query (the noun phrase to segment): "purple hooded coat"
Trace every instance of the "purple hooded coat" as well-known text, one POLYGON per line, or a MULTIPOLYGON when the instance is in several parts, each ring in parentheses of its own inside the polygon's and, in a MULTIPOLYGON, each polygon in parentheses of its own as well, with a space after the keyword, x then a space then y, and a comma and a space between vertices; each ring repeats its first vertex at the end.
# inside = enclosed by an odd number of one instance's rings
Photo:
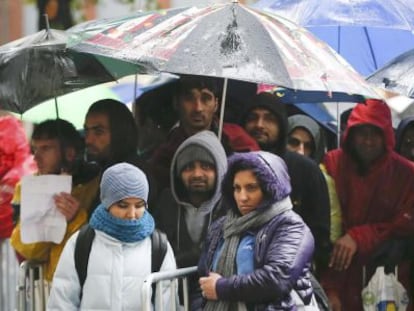
MULTIPOLYGON (((292 210, 288 210, 277 215, 262 226, 253 230, 255 236, 254 257, 254 270, 251 274, 233 276, 219 279, 216 284, 216 289, 219 299, 233 301, 242 301, 256 310, 297 310, 290 297, 290 290, 295 289, 307 304, 313 291, 309 278, 309 273, 314 247, 314 239, 309 229, 303 221, 301 217, 292 210)), ((244 168, 253 168, 265 195, 264 200, 258 209, 265 209, 289 195, 291 188, 285 164, 281 158, 268 152, 255 152, 235 154, 229 160, 229 167, 223 181, 223 197, 229 208, 238 209, 233 197, 233 181, 235 173, 240 170, 240 164, 244 168)), ((223 226, 226 221, 226 215, 211 225, 199 263, 198 269, 201 276, 206 276, 211 269, 213 258, 217 248, 223 238, 223 226)))

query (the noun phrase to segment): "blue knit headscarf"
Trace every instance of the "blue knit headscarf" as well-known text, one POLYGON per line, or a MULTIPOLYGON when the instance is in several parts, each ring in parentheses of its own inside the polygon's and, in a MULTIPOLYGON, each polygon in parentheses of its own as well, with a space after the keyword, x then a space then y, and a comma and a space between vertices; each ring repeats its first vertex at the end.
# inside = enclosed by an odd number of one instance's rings
POLYGON ((111 236, 123 242, 134 242, 142 240, 151 235, 155 227, 154 220, 150 213, 146 210, 141 218, 137 219, 122 219, 112 216, 108 210, 110 206, 119 201, 128 198, 139 198, 147 201, 149 189, 147 179, 144 173, 136 167, 130 164, 125 163, 121 163, 110 167, 103 174, 100 187, 101 191, 101 204, 95 210, 91 217, 90 224, 92 228, 102 231, 111 236))

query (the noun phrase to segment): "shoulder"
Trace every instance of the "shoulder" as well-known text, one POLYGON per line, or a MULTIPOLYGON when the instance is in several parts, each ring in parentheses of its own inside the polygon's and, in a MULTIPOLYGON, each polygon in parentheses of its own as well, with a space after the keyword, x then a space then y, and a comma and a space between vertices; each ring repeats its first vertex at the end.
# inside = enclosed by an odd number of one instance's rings
POLYGON ((313 177, 323 174, 316 162, 311 159, 299 154, 293 152, 287 151, 285 154, 284 159, 286 163, 290 177, 294 179, 297 177, 303 179, 303 176, 306 175, 313 177))
POLYGON ((228 140, 230 146, 233 151, 241 152, 252 151, 259 151, 260 148, 254 138, 253 138, 240 126, 236 124, 230 123, 223 123, 223 132, 226 136, 228 140))

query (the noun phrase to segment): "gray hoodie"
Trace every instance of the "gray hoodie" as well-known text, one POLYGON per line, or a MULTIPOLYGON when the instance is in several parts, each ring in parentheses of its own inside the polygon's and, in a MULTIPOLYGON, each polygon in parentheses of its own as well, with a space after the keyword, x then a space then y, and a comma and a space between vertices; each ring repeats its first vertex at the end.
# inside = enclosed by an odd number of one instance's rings
POLYGON ((325 145, 323 133, 320 126, 312 119, 307 116, 298 114, 288 117, 288 135, 297 128, 302 128, 308 131, 312 137, 315 144, 315 149, 313 153, 309 156, 319 164, 320 163, 325 152, 325 145))
POLYGON ((183 142, 176 151, 173 157, 170 172, 171 192, 176 202, 183 207, 183 211, 187 228, 191 238, 196 243, 200 242, 202 233, 207 225, 211 222, 212 213, 213 209, 218 203, 221 198, 221 182, 227 169, 227 158, 223 147, 215 134, 210 131, 202 131, 190 137, 183 142), (190 145, 198 145, 202 147, 214 158, 215 162, 217 177, 215 190, 210 200, 203 202, 200 207, 196 208, 191 203, 184 201, 182 185, 175 166, 181 150, 190 145))
POLYGON ((227 169, 227 158, 223 147, 215 134, 210 131, 202 131, 186 139, 179 147, 176 151, 172 160, 170 172, 171 188, 163 191, 154 213, 157 227, 166 233, 175 253, 179 267, 193 265, 197 264, 200 251, 209 224, 216 218, 217 214, 221 207, 221 183, 224 175, 227 169), (194 144, 200 146, 213 157, 217 171, 216 186, 213 194, 211 198, 201 204, 198 208, 194 206, 185 199, 185 189, 177 173, 176 165, 180 152, 188 146, 194 144))

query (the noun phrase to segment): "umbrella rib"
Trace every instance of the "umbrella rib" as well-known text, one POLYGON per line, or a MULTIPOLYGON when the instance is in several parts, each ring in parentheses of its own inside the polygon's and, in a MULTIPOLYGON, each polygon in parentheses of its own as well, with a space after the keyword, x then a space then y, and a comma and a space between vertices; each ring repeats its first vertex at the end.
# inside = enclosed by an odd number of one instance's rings
POLYGON ((369 35, 368 30, 366 26, 363 27, 365 36, 366 36, 369 47, 370 52, 374 63, 375 69, 376 71, 378 68, 377 61, 375 55, 372 45, 372 43, 369 35))

